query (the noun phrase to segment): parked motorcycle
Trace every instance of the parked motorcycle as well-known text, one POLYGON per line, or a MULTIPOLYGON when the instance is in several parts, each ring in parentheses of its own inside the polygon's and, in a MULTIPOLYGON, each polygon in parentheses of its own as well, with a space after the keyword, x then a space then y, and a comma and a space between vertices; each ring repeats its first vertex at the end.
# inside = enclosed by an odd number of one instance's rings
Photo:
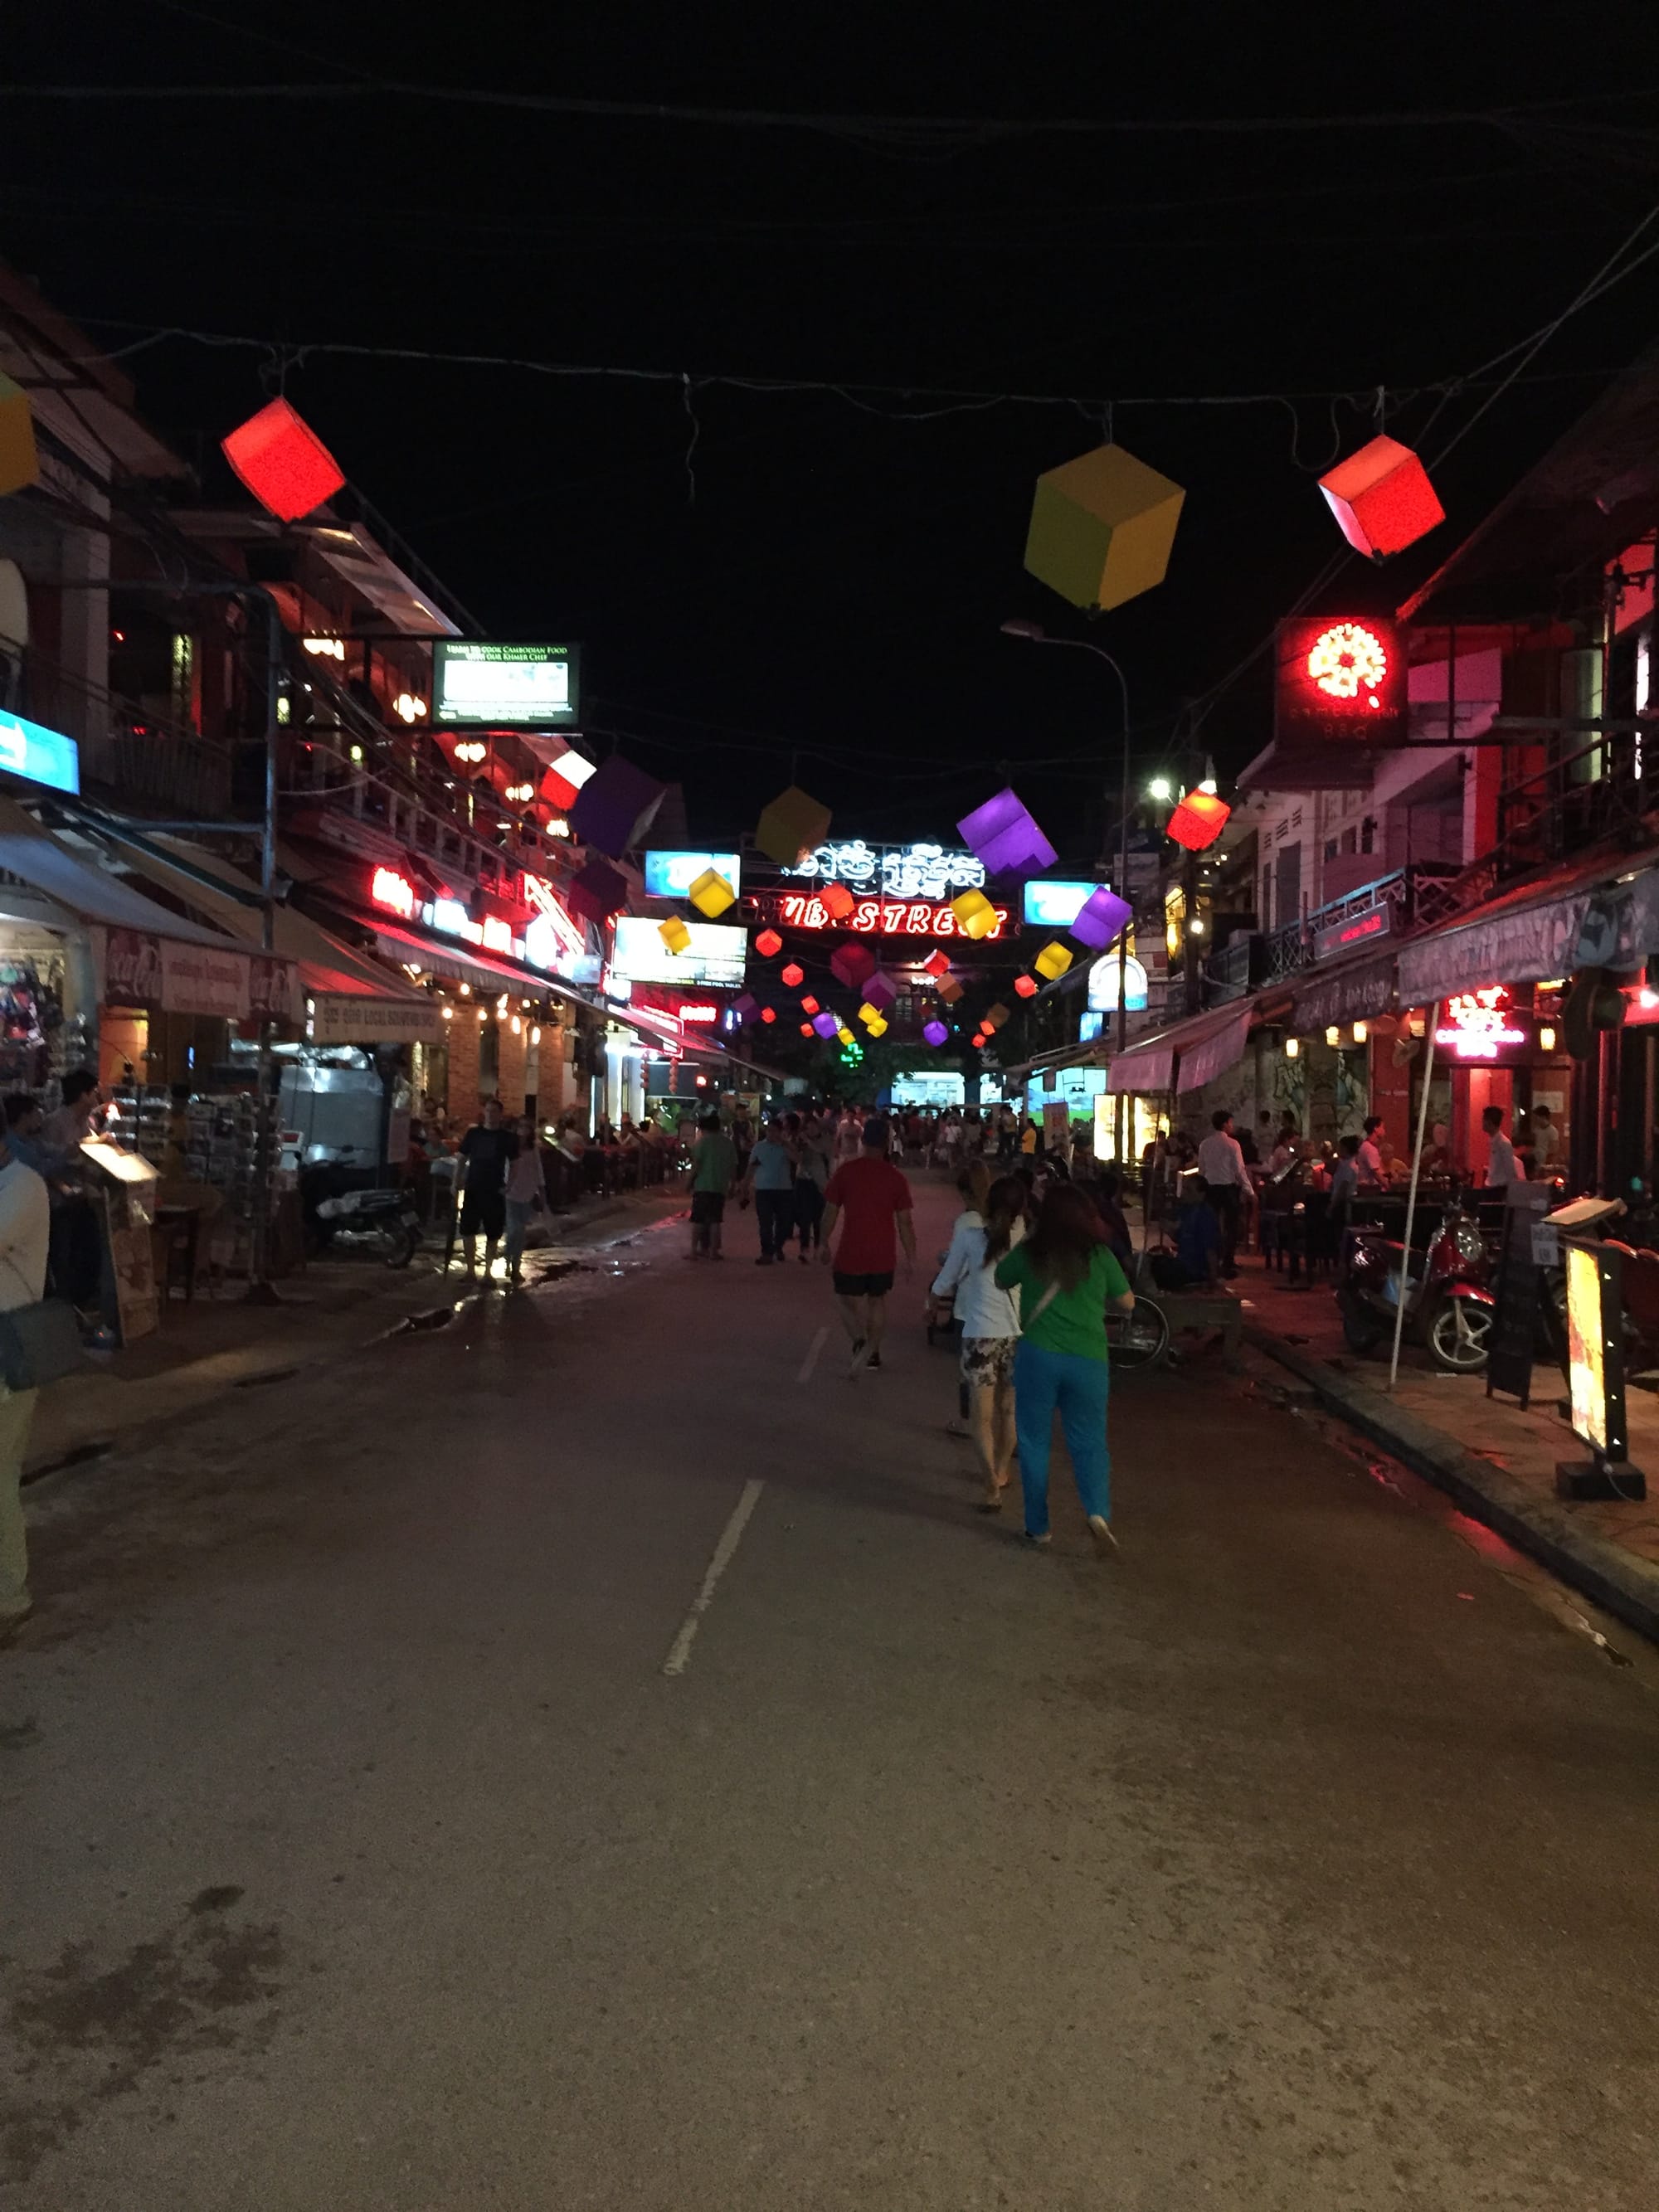
MULTIPOLYGON (((1410 1254, 1402 1340, 1427 1347, 1437 1364, 1452 1373, 1476 1373, 1486 1365, 1496 1302, 1486 1284, 1490 1265, 1483 1238, 1455 1193, 1425 1253, 1410 1254)), ((1337 1293, 1345 1337, 1351 1348, 1363 1354, 1375 1352, 1393 1340, 1400 1289, 1402 1245, 1376 1231, 1361 1230, 1352 1237, 1346 1270, 1337 1293)))
POLYGON ((407 1267, 422 1240, 419 1217, 411 1196, 403 1189, 351 1187, 364 1170, 351 1168, 349 1146, 335 1159, 318 1162, 302 1172, 300 1187, 308 1237, 313 1249, 366 1249, 374 1252, 389 1269, 407 1267))

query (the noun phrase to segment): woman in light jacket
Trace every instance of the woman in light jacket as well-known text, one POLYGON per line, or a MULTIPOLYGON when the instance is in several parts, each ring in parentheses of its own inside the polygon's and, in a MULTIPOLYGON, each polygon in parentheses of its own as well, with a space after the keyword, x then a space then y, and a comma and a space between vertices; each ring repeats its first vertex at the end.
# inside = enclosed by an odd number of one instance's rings
POLYGON ((1024 1232, 1025 1189, 1020 1179, 1007 1176, 992 1184, 983 1200, 983 1212, 973 1207, 958 1218, 945 1261, 931 1289, 936 1300, 953 1299, 962 1324, 961 1373, 969 1393, 970 1426, 988 1483, 978 1510, 999 1512, 1017 1455, 1013 1379, 1014 1356, 1020 1332, 1017 1303, 994 1282, 995 1267, 1024 1232))

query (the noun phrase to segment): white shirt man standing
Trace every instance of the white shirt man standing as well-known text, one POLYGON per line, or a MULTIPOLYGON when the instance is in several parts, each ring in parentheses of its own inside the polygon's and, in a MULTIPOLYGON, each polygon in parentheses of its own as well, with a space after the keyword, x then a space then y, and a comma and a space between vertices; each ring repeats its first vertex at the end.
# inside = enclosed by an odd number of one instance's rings
MULTIPOLYGON (((44 1293, 50 1230, 50 1206, 46 1186, 41 1176, 13 1155, 0 1128, 0 1313, 37 1303, 44 1293)), ((33 1389, 12 1391, 0 1381, 0 1641, 25 1620, 30 1610, 25 1527, 21 1500, 22 1462, 37 1394, 33 1389)))
POLYGON ((1504 1187, 1525 1179, 1524 1172, 1509 1140, 1503 1133, 1504 1109, 1493 1104, 1482 1112, 1482 1127, 1489 1142, 1486 1181, 1487 1188, 1504 1187))
POLYGON ((1235 1257, 1241 1207, 1249 1184, 1242 1148, 1232 1133, 1232 1115, 1224 1109, 1218 1109, 1212 1115, 1212 1133, 1200 1143, 1198 1156, 1199 1168, 1206 1185, 1208 1201, 1218 1214, 1221 1233, 1220 1272, 1225 1279, 1237 1278, 1235 1257))
POLYGON ((1373 1115, 1366 1118, 1364 1126, 1364 1135, 1355 1158, 1358 1188, 1362 1190, 1382 1189, 1385 1181, 1381 1148, 1377 1141, 1377 1133, 1383 1127, 1383 1116, 1373 1115))
POLYGON ((1534 1107, 1529 1116, 1534 1161, 1540 1178, 1545 1177, 1553 1164, 1559 1145, 1559 1133, 1553 1121, 1551 1110, 1547 1106, 1540 1104, 1534 1107))

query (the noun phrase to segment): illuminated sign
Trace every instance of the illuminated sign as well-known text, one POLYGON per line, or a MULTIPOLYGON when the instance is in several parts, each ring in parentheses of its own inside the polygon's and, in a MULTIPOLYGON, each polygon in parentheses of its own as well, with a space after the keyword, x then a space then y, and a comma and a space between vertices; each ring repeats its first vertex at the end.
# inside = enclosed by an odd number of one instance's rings
POLYGON ((580 924, 569 914, 545 879, 527 872, 520 878, 525 902, 534 910, 523 933, 524 957, 532 966, 575 980, 578 965, 586 958, 586 937, 580 924))
POLYGON ((648 917, 618 915, 615 921, 611 969, 614 975, 643 983, 740 987, 744 981, 748 946, 748 931, 742 927, 704 922, 688 922, 689 939, 683 952, 672 953, 662 940, 658 922, 648 917))
POLYGON ((1067 928, 1097 887, 1093 882, 1027 880, 1023 888, 1023 915, 1026 925, 1052 928, 1067 928))
POLYGON ((1275 734, 1279 738, 1306 737, 1399 744, 1407 735, 1407 660, 1404 641, 1394 622, 1365 615, 1358 617, 1297 617, 1280 623, 1278 636, 1275 734))
MULTIPOLYGON (((872 935, 957 939, 963 934, 950 904, 872 897, 857 900, 851 913, 839 921, 831 916, 818 896, 811 893, 760 893, 753 902, 766 920, 782 927, 872 935)), ((981 941, 995 939, 1011 932, 1011 909, 1006 905, 994 907, 995 923, 981 941)))
MULTIPOLYGON (((1119 958, 1115 952, 1109 952, 1095 962, 1088 971, 1088 1007, 1097 1012, 1115 1012, 1118 1006, 1119 958)), ((1144 964, 1132 956, 1124 960, 1125 1012, 1143 1012, 1147 1007, 1147 979, 1144 964)))
POLYGON ((374 902, 408 920, 414 919, 417 901, 415 888, 397 870, 380 865, 374 870, 371 883, 371 897, 374 902))
POLYGON ((571 645, 502 643, 476 640, 442 638, 434 640, 434 725, 441 727, 492 726, 500 728, 553 728, 574 726, 578 719, 580 648, 571 645))
POLYGON ((71 738, 9 712, 0 712, 0 769, 52 789, 71 793, 79 793, 78 745, 71 738))
POLYGON ((1314 933, 1314 952, 1316 962, 1357 945, 1388 936, 1392 933, 1393 907, 1385 904, 1347 921, 1328 927, 1314 933))
POLYGON ((738 854, 647 849, 644 857, 644 888, 648 897, 684 898, 696 878, 711 867, 736 891, 740 890, 740 857, 738 854))
POLYGON ((1469 994, 1460 994, 1447 1000, 1442 1010, 1443 1025, 1436 1029, 1435 1044, 1455 1051, 1462 1060, 1495 1060, 1500 1048, 1527 1044, 1528 1032, 1516 1026, 1510 1008, 1510 994, 1505 986, 1497 985, 1469 994))
POLYGON ((680 1003, 676 1009, 677 1016, 681 1024, 714 1024, 718 1018, 720 1009, 713 1003, 697 1002, 694 1003, 680 1003))
POLYGON ((970 852, 926 843, 872 848, 860 839, 821 844, 796 868, 783 871, 787 875, 810 879, 842 882, 854 889, 877 889, 892 899, 947 899, 954 890, 982 887, 987 877, 983 864, 970 852))
POLYGON ((1604 1353, 1607 1338, 1602 1306, 1603 1281, 1595 1251, 1589 1245, 1566 1241, 1565 1248, 1571 1419, 1572 1431, 1600 1454, 1609 1456, 1607 1379, 1604 1353))

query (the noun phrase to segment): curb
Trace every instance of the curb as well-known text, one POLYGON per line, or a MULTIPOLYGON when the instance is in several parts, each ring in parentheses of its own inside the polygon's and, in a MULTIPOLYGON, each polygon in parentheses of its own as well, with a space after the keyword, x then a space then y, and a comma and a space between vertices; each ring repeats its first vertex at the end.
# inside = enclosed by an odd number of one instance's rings
POLYGON ((1659 1644, 1659 1565, 1651 1565, 1607 1540, 1575 1526, 1567 1515, 1495 1466, 1472 1455, 1444 1431, 1394 1404, 1376 1390, 1339 1373, 1322 1360, 1302 1353, 1260 1325, 1245 1324, 1244 1340, 1309 1384, 1325 1406, 1452 1498, 1462 1510, 1492 1528, 1613 1615, 1659 1644))

